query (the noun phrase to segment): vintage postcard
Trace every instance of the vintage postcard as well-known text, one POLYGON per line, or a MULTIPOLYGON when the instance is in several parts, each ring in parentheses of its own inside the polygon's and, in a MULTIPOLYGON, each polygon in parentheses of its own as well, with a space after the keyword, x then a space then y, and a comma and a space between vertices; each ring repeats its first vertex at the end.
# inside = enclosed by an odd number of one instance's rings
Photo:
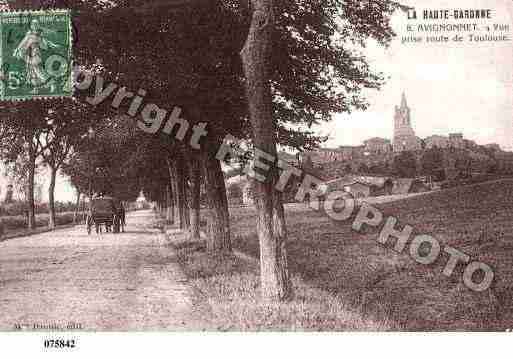
MULTIPOLYGON (((124 332, 115 346, 131 352, 146 339, 169 346, 170 333, 274 333, 279 349, 297 351, 299 356, 334 355, 305 333, 322 332, 316 340, 334 339, 336 346, 355 345, 354 355, 374 349, 374 356, 383 354, 372 336, 353 341, 347 332, 394 332, 393 338, 414 332, 459 333, 471 343, 455 346, 455 355, 488 355, 501 346, 481 345, 468 332, 513 332, 513 6, 512 0, 162 0, 0 1, 0 300, 0 334, 40 335, 36 344, 40 350, 69 352, 89 348, 88 334, 124 332), (295 341, 283 346, 284 332, 302 333, 295 341)), ((259 342, 247 343, 245 334, 227 344, 216 342, 221 354, 228 346, 239 356, 277 348, 259 342)), ((172 342, 200 355, 214 355, 208 338, 199 335, 172 342)), ((410 346, 405 355, 426 347, 425 336, 390 347, 410 346)))

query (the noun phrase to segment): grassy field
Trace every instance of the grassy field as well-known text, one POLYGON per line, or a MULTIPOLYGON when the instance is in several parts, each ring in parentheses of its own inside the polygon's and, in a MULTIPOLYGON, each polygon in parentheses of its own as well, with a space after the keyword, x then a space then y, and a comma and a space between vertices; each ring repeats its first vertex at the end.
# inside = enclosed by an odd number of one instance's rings
MULTIPOLYGON (((458 267, 450 279, 440 274, 449 256, 444 254, 432 266, 419 265, 409 258, 406 251, 400 255, 375 242, 377 231, 360 234, 351 230, 351 222, 335 223, 319 213, 295 206, 287 211, 289 235, 289 262, 296 292, 295 300, 284 304, 269 306, 258 302, 258 263, 254 260, 231 256, 226 258, 210 259, 202 252, 203 244, 185 242, 175 243, 186 271, 203 302, 209 305, 212 319, 220 330, 503 330, 513 327, 513 179, 451 189, 378 206, 387 215, 395 215, 402 225, 408 223, 414 227, 416 233, 431 234, 442 243, 450 245, 470 255, 472 259, 486 262, 494 268, 496 279, 491 289, 481 293, 472 292, 461 283, 462 268, 458 267)), ((254 224, 255 211, 250 208, 237 208, 232 214, 232 226, 235 248, 249 257, 258 258, 259 251, 254 224)))
MULTIPOLYGON (((27 229, 27 220, 25 216, 7 216, 1 217, 4 227, 4 234, 8 234, 22 230, 27 229)), ((56 225, 64 225, 69 224, 73 222, 73 212, 65 212, 61 213, 56 213, 56 225)), ((48 225, 49 214, 36 214, 36 227, 44 227, 48 225)))

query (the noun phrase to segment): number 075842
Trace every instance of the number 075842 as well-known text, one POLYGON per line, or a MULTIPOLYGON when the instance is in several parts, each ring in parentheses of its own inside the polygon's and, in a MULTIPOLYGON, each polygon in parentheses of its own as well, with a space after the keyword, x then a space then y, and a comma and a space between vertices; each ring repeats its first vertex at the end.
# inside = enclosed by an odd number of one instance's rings
POLYGON ((68 348, 75 348, 75 340, 55 339, 45 339, 44 342, 44 347, 47 348, 63 348, 61 349, 68 348))

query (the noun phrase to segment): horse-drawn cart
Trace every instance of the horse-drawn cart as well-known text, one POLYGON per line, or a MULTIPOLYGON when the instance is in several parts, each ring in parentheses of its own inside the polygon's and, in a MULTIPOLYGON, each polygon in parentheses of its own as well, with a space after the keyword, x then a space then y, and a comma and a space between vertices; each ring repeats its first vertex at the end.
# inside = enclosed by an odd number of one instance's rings
POLYGON ((120 219, 116 205, 116 203, 114 199, 110 197, 101 197, 99 198, 94 198, 91 202, 90 208, 86 222, 88 235, 90 234, 93 226, 94 225, 97 234, 101 232, 101 226, 104 225, 108 233, 111 228, 114 233, 119 233, 120 229, 120 219))

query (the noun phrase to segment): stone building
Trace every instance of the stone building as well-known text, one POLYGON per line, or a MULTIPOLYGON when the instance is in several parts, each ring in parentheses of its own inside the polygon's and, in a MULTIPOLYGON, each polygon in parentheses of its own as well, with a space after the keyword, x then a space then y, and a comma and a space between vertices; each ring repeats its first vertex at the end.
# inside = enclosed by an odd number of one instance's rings
POLYGON ((350 161, 354 159, 356 157, 360 156, 362 152, 362 146, 341 146, 337 149, 341 154, 342 152, 342 157, 343 161, 350 161))
POLYGON ((472 140, 464 139, 465 148, 470 149, 476 148, 480 146, 476 143, 476 142, 472 140))
POLYGON ((135 202, 136 202, 136 208, 139 209, 143 209, 150 208, 150 205, 145 196, 143 190, 141 190, 139 195, 135 202))
POLYGON ((459 133, 453 133, 448 136, 434 135, 428 137, 424 139, 425 147, 426 149, 430 149, 436 147, 442 149, 450 148, 459 149, 470 149, 478 147, 478 146, 474 141, 470 140, 464 139, 463 134, 459 133))
POLYGON ((426 149, 439 148, 443 149, 444 148, 448 148, 449 146, 449 138, 445 136, 437 135, 433 135, 424 139, 425 147, 426 149))
POLYGON ((322 148, 315 151, 306 152, 299 155, 302 163, 307 156, 311 159, 312 163, 317 165, 322 164, 338 161, 347 161, 353 159, 353 147, 345 147, 341 148, 333 149, 326 148, 322 148))
POLYGON ((415 151, 421 149, 421 140, 416 136, 411 124, 411 111, 407 103, 405 94, 403 92, 400 107, 395 106, 394 126, 393 149, 395 152, 408 151, 415 151))
POLYGON ((382 154, 387 153, 392 151, 392 146, 390 140, 382 138, 376 137, 375 137, 364 141, 364 143, 365 151, 371 154, 382 154))
POLYGON ((501 151, 501 148, 499 144, 495 143, 491 143, 486 145, 485 146, 485 147, 492 150, 497 152, 501 151))

